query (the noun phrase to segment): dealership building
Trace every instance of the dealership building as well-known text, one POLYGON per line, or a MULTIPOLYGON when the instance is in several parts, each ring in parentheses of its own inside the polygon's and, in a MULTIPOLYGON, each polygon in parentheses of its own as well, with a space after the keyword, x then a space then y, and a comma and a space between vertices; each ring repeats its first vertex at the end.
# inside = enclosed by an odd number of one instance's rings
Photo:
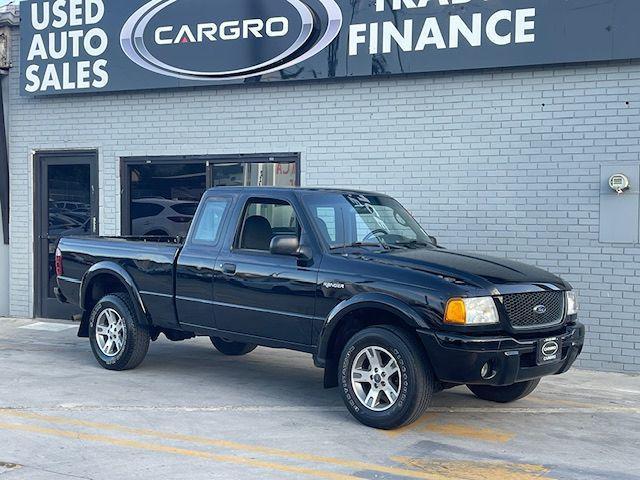
POLYGON ((1 68, 6 144, 0 141, 0 314, 19 317, 69 318, 74 312, 53 299, 53 254, 60 235, 184 235, 200 197, 207 188, 223 185, 337 187, 375 191, 395 196, 445 248, 519 259, 566 278, 579 293, 580 315, 588 329, 581 367, 640 373, 640 43, 640 6, 636 0, 587 1, 527 0, 216 0, 28 0, 2 10, 0 25, 7 57, 1 68))

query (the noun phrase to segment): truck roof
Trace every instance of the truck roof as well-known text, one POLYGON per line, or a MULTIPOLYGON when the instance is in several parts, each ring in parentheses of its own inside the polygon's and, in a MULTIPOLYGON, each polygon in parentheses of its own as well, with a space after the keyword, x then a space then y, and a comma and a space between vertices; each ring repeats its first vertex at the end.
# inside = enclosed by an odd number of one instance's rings
POLYGON ((352 189, 346 189, 322 187, 274 187, 270 186, 256 187, 224 186, 218 186, 207 189, 207 192, 218 192, 222 190, 229 192, 245 193, 250 192, 255 192, 261 194, 289 192, 313 192, 341 194, 353 194, 374 195, 379 196, 384 194, 368 191, 352 189))

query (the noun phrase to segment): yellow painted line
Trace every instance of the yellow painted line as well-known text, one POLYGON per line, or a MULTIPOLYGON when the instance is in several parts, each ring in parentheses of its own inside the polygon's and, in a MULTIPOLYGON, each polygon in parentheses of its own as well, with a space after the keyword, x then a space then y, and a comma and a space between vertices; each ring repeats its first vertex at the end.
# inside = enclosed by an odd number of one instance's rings
POLYGON ((394 438, 409 432, 416 431, 426 424, 432 421, 437 418, 437 414, 431 413, 425 414, 412 424, 393 430, 384 431, 385 435, 389 437, 394 438))
POLYGON ((607 413, 636 413, 640 414, 640 407, 610 406, 595 406, 587 408, 579 407, 498 407, 434 407, 429 409, 433 412, 451 413, 488 414, 563 414, 584 414, 607 413))
POLYGON ((514 437, 514 434, 496 430, 483 428, 481 429, 466 425, 450 423, 434 423, 433 420, 437 419, 439 415, 432 413, 427 413, 415 423, 399 429, 385 432, 386 435, 393 438, 411 432, 415 433, 424 432, 432 432, 452 436, 456 436, 500 443, 506 443, 514 437))
POLYGON ((468 425, 449 423, 431 423, 424 426, 421 430, 450 436, 454 436, 499 443, 505 443, 511 440, 516 435, 507 432, 485 428, 476 428, 468 425))
POLYGON ((22 431, 58 437, 101 443, 116 446, 156 452, 173 454, 233 464, 304 475, 333 480, 361 480, 356 477, 332 472, 288 465, 229 455, 214 454, 206 451, 192 450, 161 445, 100 435, 89 434, 72 431, 47 428, 33 425, 5 423, 0 423, 0 429, 16 431, 22 431))
MULTIPOLYGON (((22 468, 22 465, 12 463, 2 462, 0 460, 0 470, 8 471, 17 469, 22 468)), ((0 474, 4 473, 0 471, 0 474)))
POLYGON ((538 397, 527 397, 525 401, 530 402, 547 405, 553 406, 554 405, 558 405, 571 406, 581 408, 600 408, 604 406, 598 405, 591 403, 586 403, 569 400, 560 399, 556 398, 551 398, 547 399, 538 397))
MULTIPOLYGON (((290 459, 332 465, 357 470, 366 470, 406 477, 430 480, 445 480, 447 477, 419 471, 395 467, 391 467, 360 461, 356 461, 273 448, 199 436, 162 432, 154 430, 129 427, 115 424, 82 420, 64 417, 53 416, 9 409, 0 409, 0 414, 10 416, 58 424, 71 425, 143 436, 148 436, 173 441, 179 441, 217 447, 290 459)), ((431 414, 419 419, 420 424, 431 419, 431 414)))
POLYGON ((446 475, 448 479, 465 480, 553 480, 547 476, 550 469, 539 465, 512 463, 497 461, 457 461, 453 460, 441 461, 434 461, 408 457, 391 457, 392 460, 404 465, 424 470, 428 470, 437 474, 446 475))

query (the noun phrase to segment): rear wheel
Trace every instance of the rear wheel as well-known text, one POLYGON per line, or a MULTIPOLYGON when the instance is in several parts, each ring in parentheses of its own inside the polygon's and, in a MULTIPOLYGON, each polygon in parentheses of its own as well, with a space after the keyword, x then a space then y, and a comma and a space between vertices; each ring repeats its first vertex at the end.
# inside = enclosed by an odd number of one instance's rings
POLYGON ((348 341, 343 350, 340 361, 339 382, 343 399, 351 414, 363 424, 379 429, 394 429, 413 422, 421 416, 429 405, 436 383, 435 379, 423 349, 416 339, 402 329, 392 326, 378 326, 365 329, 357 333, 348 341))
POLYGON ((507 386, 472 385, 466 385, 478 398, 489 401, 500 403, 509 403, 523 398, 527 396, 535 390, 541 379, 536 379, 517 383, 507 386))
POLYGON ((149 331, 139 318, 128 295, 121 293, 106 295, 98 302, 92 311, 89 322, 90 342, 92 350, 97 361, 103 368, 111 370, 126 370, 135 368, 143 361, 147 353, 150 341, 149 331))
POLYGON ((226 355, 233 356, 239 356, 247 354, 254 350, 258 345, 248 343, 236 342, 219 337, 210 337, 212 343, 218 351, 226 355))

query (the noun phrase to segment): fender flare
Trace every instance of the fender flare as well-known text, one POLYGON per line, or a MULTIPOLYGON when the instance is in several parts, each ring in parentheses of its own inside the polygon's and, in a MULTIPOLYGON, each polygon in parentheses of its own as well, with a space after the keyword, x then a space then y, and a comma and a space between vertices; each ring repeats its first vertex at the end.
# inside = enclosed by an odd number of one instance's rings
POLYGON ((322 367, 326 367, 328 362, 328 351, 335 332, 337 331, 341 324, 343 319, 350 313, 361 308, 375 308, 384 310, 402 319, 407 326, 413 328, 430 329, 428 323, 408 304, 399 298, 386 294, 374 292, 358 294, 344 301, 334 307, 328 315, 323 326, 318 340, 318 344, 314 360, 316 366, 322 367))
POLYGON ((81 281, 79 304, 83 311, 83 317, 78 336, 88 336, 88 323, 90 312, 85 309, 86 296, 94 278, 100 275, 109 275, 118 279, 124 286, 131 299, 139 318, 143 321, 150 325, 148 313, 138 289, 132 277, 123 267, 112 261, 102 261, 91 266, 85 273, 81 281))

